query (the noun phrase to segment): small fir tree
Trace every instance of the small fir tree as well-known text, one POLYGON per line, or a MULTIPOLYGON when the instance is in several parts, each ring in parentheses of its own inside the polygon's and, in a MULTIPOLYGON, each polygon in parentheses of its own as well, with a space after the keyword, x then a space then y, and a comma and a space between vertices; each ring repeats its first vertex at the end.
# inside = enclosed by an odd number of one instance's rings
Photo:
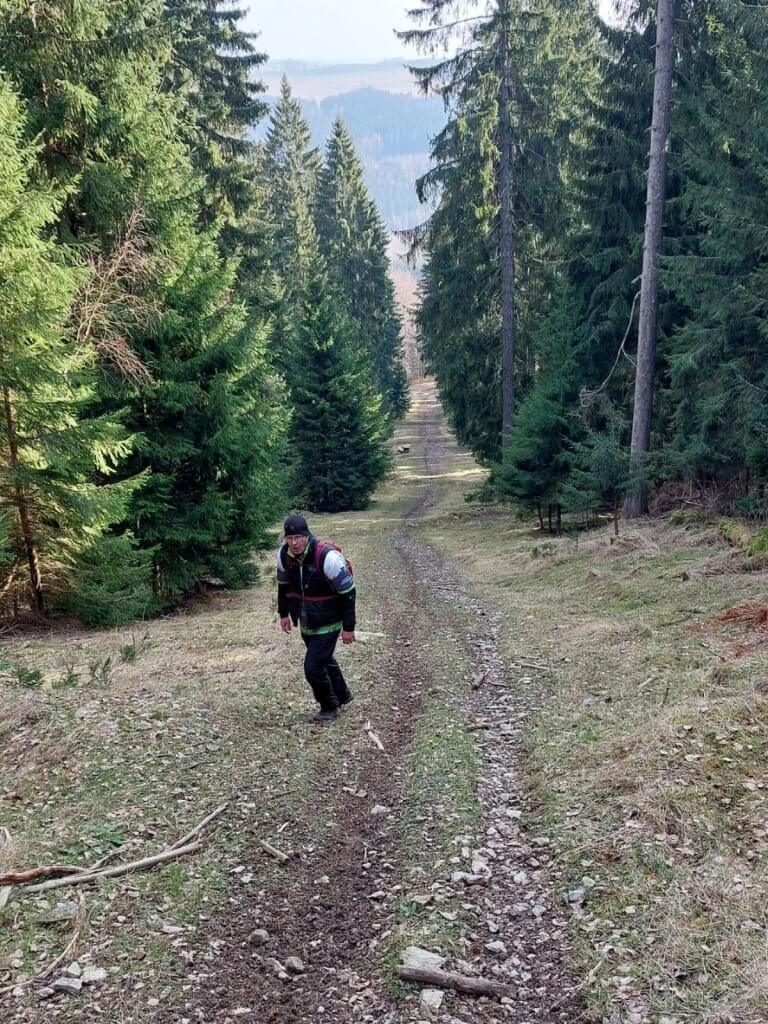
POLYGON ((384 443, 387 433, 387 418, 378 395, 372 387, 363 352, 355 348, 354 331, 340 298, 335 294, 321 259, 316 255, 299 319, 294 326, 296 359, 288 379, 294 406, 291 434, 295 494, 311 510, 328 512, 365 508, 373 490, 386 472, 388 461, 384 443))
POLYGON ((584 440, 575 444, 569 457, 571 464, 569 479, 564 491, 564 505, 571 512, 583 514, 588 526, 592 515, 607 511, 612 515, 615 537, 619 536, 619 520, 624 499, 631 489, 632 476, 630 472, 627 426, 613 410, 607 410, 604 426, 600 429, 588 428, 584 440))

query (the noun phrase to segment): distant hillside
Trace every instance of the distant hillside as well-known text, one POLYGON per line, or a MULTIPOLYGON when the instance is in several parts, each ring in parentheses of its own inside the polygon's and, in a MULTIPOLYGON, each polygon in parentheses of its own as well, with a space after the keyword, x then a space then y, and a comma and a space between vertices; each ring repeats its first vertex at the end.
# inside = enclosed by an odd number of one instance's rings
POLYGON ((406 63, 418 65, 426 62, 418 60, 407 61, 403 58, 372 63, 350 64, 327 64, 285 60, 270 61, 260 73, 269 93, 274 95, 278 94, 281 77, 285 74, 291 82, 295 93, 310 100, 318 100, 363 88, 371 88, 396 93, 416 95, 416 87, 412 76, 407 69, 406 63))
MULTIPOLYGON (((426 211, 419 203, 415 193, 415 181, 428 169, 430 141, 444 124, 444 111, 440 100, 370 88, 361 88, 344 94, 329 96, 319 101, 301 98, 302 109, 311 131, 314 144, 323 148, 330 133, 333 122, 339 115, 345 121, 363 162, 368 186, 389 229, 412 227, 425 219, 426 211)), ((256 138, 263 138, 266 132, 266 121, 257 127, 256 138)), ((295 96, 302 95, 291 78, 295 96)))

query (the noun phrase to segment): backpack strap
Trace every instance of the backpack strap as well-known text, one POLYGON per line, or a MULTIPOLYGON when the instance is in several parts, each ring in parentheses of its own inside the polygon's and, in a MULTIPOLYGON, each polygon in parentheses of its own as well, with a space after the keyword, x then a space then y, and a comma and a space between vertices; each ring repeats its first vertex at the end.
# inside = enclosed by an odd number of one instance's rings
POLYGON ((327 541, 320 539, 316 539, 314 555, 314 564, 315 568, 318 573, 322 572, 322 566, 326 555, 333 546, 327 541))

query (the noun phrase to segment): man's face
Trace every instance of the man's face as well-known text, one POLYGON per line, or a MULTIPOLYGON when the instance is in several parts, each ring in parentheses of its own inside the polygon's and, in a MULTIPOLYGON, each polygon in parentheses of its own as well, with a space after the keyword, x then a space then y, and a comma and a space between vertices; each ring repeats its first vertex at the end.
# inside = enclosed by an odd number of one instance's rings
POLYGON ((304 534, 295 534, 293 535, 288 535, 285 539, 292 554, 296 556, 301 555, 304 551, 308 543, 309 539, 308 535, 304 534))

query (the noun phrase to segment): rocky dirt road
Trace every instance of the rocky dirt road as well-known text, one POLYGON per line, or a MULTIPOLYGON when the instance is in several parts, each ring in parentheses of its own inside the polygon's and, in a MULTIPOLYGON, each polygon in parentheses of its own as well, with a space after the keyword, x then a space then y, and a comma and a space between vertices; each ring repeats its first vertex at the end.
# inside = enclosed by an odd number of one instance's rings
MULTIPOLYGON (((200 935, 195 963, 181 980, 184 995, 172 1013, 166 1005, 163 1020, 219 1023, 254 1020, 268 1024, 437 1021, 446 1023, 582 1021, 575 982, 568 970, 568 908, 563 902, 552 840, 528 831, 534 818, 521 761, 527 719, 541 695, 535 672, 503 664, 497 648, 498 631, 511 628, 458 583, 447 560, 418 538, 424 516, 439 514, 466 485, 468 461, 450 439, 430 384, 418 386, 414 408, 402 434, 411 446, 399 466, 412 500, 379 536, 380 569, 365 582, 368 604, 378 609, 389 641, 375 681, 375 714, 352 703, 348 727, 283 838, 283 846, 296 854, 257 895, 213 915, 200 935), (411 759, 420 724, 434 703, 447 705, 454 726, 473 738, 477 813, 471 831, 451 837, 447 857, 441 848, 452 827, 441 806, 419 803, 411 759), (500 1000, 427 992, 393 982, 392 967, 401 955, 412 914, 453 927, 451 948, 430 947, 446 959, 445 968, 510 984, 510 997, 500 1000)), ((441 770, 462 773, 462 763, 441 770)))

